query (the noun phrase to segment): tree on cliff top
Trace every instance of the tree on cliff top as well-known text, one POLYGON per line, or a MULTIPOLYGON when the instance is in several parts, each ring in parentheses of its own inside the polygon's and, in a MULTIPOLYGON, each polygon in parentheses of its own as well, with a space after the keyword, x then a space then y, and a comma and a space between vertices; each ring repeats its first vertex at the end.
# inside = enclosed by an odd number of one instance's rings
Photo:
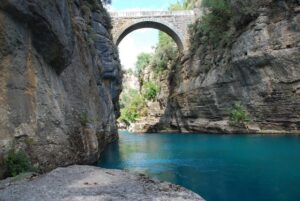
POLYGON ((203 0, 183 0, 179 1, 177 0, 177 2, 170 5, 169 10, 174 11, 181 10, 185 10, 192 9, 196 7, 199 7, 202 1, 203 0))
POLYGON ((151 54, 142 52, 142 53, 139 54, 137 58, 136 66, 135 70, 135 74, 139 79, 140 75, 145 67, 150 64, 151 58, 151 54))

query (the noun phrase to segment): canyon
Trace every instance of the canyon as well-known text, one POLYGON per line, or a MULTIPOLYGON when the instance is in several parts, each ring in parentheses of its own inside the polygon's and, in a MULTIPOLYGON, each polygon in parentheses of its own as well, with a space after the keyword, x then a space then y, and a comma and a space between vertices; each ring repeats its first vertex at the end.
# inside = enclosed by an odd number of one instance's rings
MULTIPOLYGON (((19 189, 30 198, 27 184, 34 186, 43 183, 49 179, 61 185, 59 178, 63 175, 67 182, 63 184, 67 187, 72 181, 82 182, 77 187, 84 191, 87 181, 107 193, 107 188, 104 183, 98 184, 104 177, 113 188, 119 188, 111 196, 119 195, 125 186, 128 191, 138 190, 129 196, 136 199, 136 194, 143 192, 145 199, 157 194, 158 199, 170 199, 177 196, 190 196, 190 199, 202 200, 202 198, 180 187, 123 171, 108 170, 87 166, 71 166, 76 165, 94 165, 101 157, 101 153, 107 145, 118 140, 118 128, 117 121, 122 106, 119 102, 121 91, 126 91, 128 86, 135 87, 141 84, 136 90, 141 92, 144 84, 151 82, 160 86, 155 98, 151 97, 146 101, 142 116, 128 128, 135 132, 213 133, 288 134, 300 134, 300 2, 292 0, 282 1, 264 0, 270 2, 259 9, 257 15, 234 32, 232 37, 227 43, 217 47, 203 42, 208 38, 204 35, 198 38, 191 35, 191 42, 179 48, 180 52, 172 61, 168 61, 166 69, 157 76, 150 65, 143 69, 140 80, 122 72, 118 50, 113 38, 111 17, 99 0, 0 0, 0 164, 0 178, 9 177, 6 161, 8 154, 20 151, 26 153, 35 170, 40 173, 51 172, 44 175, 32 175, 16 182, 9 178, 0 185, 0 192, 9 196, 4 198, 10 200, 10 192, 19 189), (237 105, 244 109, 250 120, 232 122, 232 111, 237 105), (147 193, 137 185, 147 188, 147 193), (89 180, 81 179, 81 174, 89 180), (125 185, 131 182, 131 186, 125 185)), ((126 34, 133 30, 126 28, 126 34)), ((48 188, 55 189, 55 185, 48 188)))

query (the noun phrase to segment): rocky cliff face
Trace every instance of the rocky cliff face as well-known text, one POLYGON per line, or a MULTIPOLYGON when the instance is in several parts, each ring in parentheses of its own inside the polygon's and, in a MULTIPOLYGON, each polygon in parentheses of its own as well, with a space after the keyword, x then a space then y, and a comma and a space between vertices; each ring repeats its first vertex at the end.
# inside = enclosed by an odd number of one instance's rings
POLYGON ((95 162, 106 144, 118 138, 115 117, 119 115, 118 97, 121 89, 120 85, 121 81, 120 65, 116 49, 111 39, 109 17, 99 0, 29 0, 20 1, 14 0, 0 0, 0 117, 0 169, 3 170, 3 158, 9 149, 23 149, 29 154, 34 164, 42 170, 48 170, 58 166, 63 166, 76 163, 91 163, 95 162))
POLYGON ((300 133, 300 51, 300 5, 295 1, 290 1, 288 5, 284 7, 272 2, 267 8, 261 10, 259 17, 248 25, 232 42, 232 46, 219 49, 214 49, 207 46, 200 46, 195 54, 190 57, 186 56, 181 59, 181 64, 173 69, 174 73, 170 74, 170 94, 164 117, 156 124, 172 130, 195 132, 221 132, 230 133, 234 132, 267 133, 300 133), (228 111, 235 102, 239 102, 246 107, 252 120, 247 127, 236 127, 230 125, 228 111))
POLYGON ((123 77, 122 81, 123 80, 122 84, 123 88, 122 92, 125 92, 131 89, 135 90, 139 90, 140 86, 138 78, 133 73, 129 72, 125 72, 123 73, 123 77))
POLYGON ((146 100, 145 106, 147 112, 142 116, 135 122, 130 124, 129 130, 133 132, 165 132, 169 131, 169 125, 164 122, 163 120, 165 117, 165 111, 167 107, 168 101, 168 97, 170 93, 170 88, 168 78, 169 73, 170 75, 170 69, 168 68, 164 71, 158 74, 153 71, 153 67, 149 64, 142 72, 140 80, 140 88, 142 88, 144 83, 148 82, 152 82, 159 86, 159 92, 154 100, 146 100), (161 125, 160 121, 163 121, 161 125))

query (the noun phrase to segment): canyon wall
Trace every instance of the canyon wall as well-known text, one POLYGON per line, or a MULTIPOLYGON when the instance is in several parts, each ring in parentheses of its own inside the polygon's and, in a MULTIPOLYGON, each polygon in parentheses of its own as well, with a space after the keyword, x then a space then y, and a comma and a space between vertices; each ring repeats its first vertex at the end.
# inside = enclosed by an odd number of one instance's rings
POLYGON ((160 128, 185 132, 210 132, 233 133, 300 133, 300 8, 299 1, 291 1, 283 8, 280 4, 273 2, 261 10, 258 18, 251 22, 243 30, 239 30, 237 35, 229 46, 218 48, 202 45, 197 48, 196 52, 182 57, 180 64, 174 66, 169 77, 170 93, 164 116, 156 126, 160 128), (228 110, 237 102, 244 106, 248 112, 251 120, 246 126, 234 126, 230 123, 228 110))
POLYGON ((140 76, 140 80, 139 87, 141 92, 144 84, 148 82, 155 83, 159 87, 159 91, 156 96, 154 100, 145 100, 145 112, 142 112, 141 115, 136 122, 132 122, 127 129, 133 132, 160 132, 169 131, 170 129, 168 128, 169 124, 164 122, 161 125, 160 121, 164 118, 166 109, 168 102, 169 91, 170 91, 169 87, 168 76, 171 70, 167 68, 165 71, 158 73, 160 74, 154 72, 153 67, 151 64, 144 68, 140 76))
POLYGON ((117 49, 112 41, 110 19, 100 0, 25 0, 21 1, 15 0, 0 0, 0 171, 2 176, 5 169, 3 162, 6 154, 10 149, 24 150, 30 157, 34 165, 42 171, 47 171, 58 166, 64 166, 77 163, 82 164, 89 164, 97 161, 105 145, 117 139, 116 118, 119 114, 118 98, 121 90, 121 72, 117 49))

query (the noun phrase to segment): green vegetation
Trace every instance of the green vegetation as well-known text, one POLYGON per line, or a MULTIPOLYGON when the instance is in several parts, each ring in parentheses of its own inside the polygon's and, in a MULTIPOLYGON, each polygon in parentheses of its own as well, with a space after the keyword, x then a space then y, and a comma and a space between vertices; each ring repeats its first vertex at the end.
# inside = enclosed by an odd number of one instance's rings
POLYGON ((177 1, 177 2, 170 5, 169 10, 175 11, 179 10, 183 10, 192 9, 198 5, 200 4, 201 0, 180 0, 182 1, 177 1))
POLYGON ((136 122, 138 118, 142 117, 147 115, 148 111, 146 104, 146 101, 155 100, 159 91, 159 87, 154 83, 150 81, 145 83, 144 82, 141 95, 137 90, 133 89, 128 89, 122 93, 120 100, 121 111, 121 115, 119 119, 119 121, 126 123, 128 125, 131 123, 136 122))
POLYGON ((258 1, 260 0, 203 0, 202 6, 208 10, 202 18, 198 20, 195 24, 190 27, 192 49, 194 50, 202 44, 207 45, 211 45, 214 47, 222 47, 226 45, 229 45, 236 32, 244 27, 252 20, 258 16, 258 8, 264 4, 264 0, 258 1))
POLYGON ((230 110, 230 120, 232 124, 237 125, 244 124, 250 122, 250 117, 245 107, 240 104, 242 103, 235 103, 231 109, 230 110))
MULTIPOLYGON (((155 49, 155 51, 151 59, 151 65, 153 70, 156 74, 160 74, 168 68, 169 63, 175 60, 178 54, 178 48, 176 44, 172 38, 167 34, 163 32, 159 31, 159 41, 155 49)), ((199 0, 184 0, 182 1, 178 1, 175 3, 170 5, 169 9, 170 11, 192 9, 199 0)))
POLYGON ((145 68, 146 67, 150 64, 151 58, 151 54, 147 53, 142 53, 138 55, 136 65, 135 71, 135 75, 138 77, 140 77, 141 73, 145 68))
POLYGON ((121 93, 120 100, 120 107, 121 109, 125 108, 127 104, 131 102, 132 97, 134 97, 138 95, 139 94, 138 90, 132 89, 126 89, 121 93))
POLYGON ((155 97, 156 99, 158 93, 159 93, 160 88, 153 82, 151 81, 149 81, 145 83, 144 82, 142 91, 143 97, 147 100, 155 100, 155 97))
POLYGON ((132 94, 129 94, 127 102, 125 102, 126 104, 123 103, 123 107, 121 110, 121 115, 119 119, 122 122, 126 123, 127 125, 134 122, 141 116, 141 112, 143 112, 144 111, 146 106, 145 104, 145 100, 142 95, 141 95, 137 92, 136 92, 132 94))
POLYGON ((172 38, 165 33, 163 32, 159 32, 159 41, 154 53, 151 59, 151 66, 153 70, 156 74, 159 74, 168 68, 168 64, 176 58, 178 51, 176 43, 174 42, 172 38))
POLYGON ((5 160, 5 164, 6 164, 9 176, 17 176, 17 175, 25 172, 32 171, 34 170, 33 166, 32 166, 28 156, 27 156, 25 152, 21 151, 16 151, 13 149, 9 151, 8 155, 5 160))
POLYGON ((27 137, 24 141, 26 145, 30 147, 31 146, 35 144, 35 142, 33 138, 27 137))
POLYGON ((168 68, 168 66, 169 62, 175 60, 176 57, 178 52, 176 43, 173 40, 170 36, 163 32, 159 32, 159 41, 156 47, 155 48, 155 52, 152 54, 146 53, 142 53, 138 56, 136 64, 135 75, 140 78, 141 74, 145 68, 146 67, 150 65, 151 66, 151 70, 157 75, 161 74, 161 72, 162 72, 168 68))
MULTIPOLYGON (((159 75, 168 68, 170 62, 174 61, 176 58, 178 54, 178 48, 176 44, 172 38, 167 34, 163 32, 159 31, 159 41, 155 48, 155 51, 153 55, 146 53, 141 53, 138 57, 136 65, 136 74, 139 78, 141 73, 146 66, 151 65, 151 67, 153 71, 156 75, 159 75)), ((198 5, 200 1, 198 0, 186 0, 182 1, 178 1, 175 3, 170 5, 169 10, 173 11, 176 10, 182 10, 191 9, 198 5)))
POLYGON ((87 112, 83 112, 82 114, 81 112, 80 118, 80 122, 82 126, 86 127, 87 125, 90 121, 88 115, 88 113, 87 112))

